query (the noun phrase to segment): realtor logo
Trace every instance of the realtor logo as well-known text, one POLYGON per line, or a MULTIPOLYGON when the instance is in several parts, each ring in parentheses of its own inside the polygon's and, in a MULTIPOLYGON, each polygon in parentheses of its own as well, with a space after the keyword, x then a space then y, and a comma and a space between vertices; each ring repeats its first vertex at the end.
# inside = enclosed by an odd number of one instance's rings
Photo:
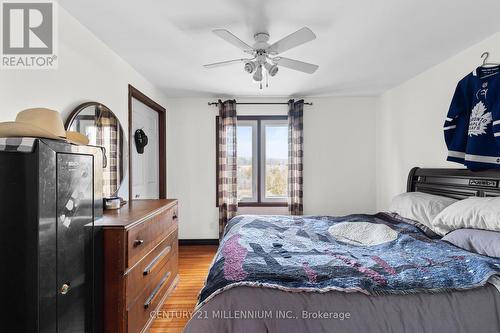
POLYGON ((23 69, 50 68, 56 68, 57 64, 56 47, 56 24, 55 5, 52 1, 34 2, 2 2, 2 52, 1 67, 5 69, 8 68, 23 69))

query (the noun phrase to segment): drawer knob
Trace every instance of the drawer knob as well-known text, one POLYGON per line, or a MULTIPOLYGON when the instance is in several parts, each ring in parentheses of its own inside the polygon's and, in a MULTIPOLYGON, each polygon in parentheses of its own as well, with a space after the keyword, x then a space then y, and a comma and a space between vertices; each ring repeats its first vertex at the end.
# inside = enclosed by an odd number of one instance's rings
POLYGON ((65 284, 62 285, 60 289, 60 293, 63 295, 65 295, 69 292, 70 286, 70 285, 65 283, 65 284))
POLYGON ((134 242, 134 246, 136 247, 142 245, 144 242, 144 240, 140 239, 136 239, 134 242))

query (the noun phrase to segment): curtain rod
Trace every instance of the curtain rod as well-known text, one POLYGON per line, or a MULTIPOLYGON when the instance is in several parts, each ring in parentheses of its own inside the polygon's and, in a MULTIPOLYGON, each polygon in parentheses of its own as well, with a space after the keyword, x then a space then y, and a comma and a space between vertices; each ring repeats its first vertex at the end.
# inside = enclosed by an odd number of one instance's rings
MULTIPOLYGON (((288 105, 288 102, 238 102, 235 104, 240 105, 288 105)), ((218 102, 208 102, 208 103, 209 106, 213 105, 217 106, 218 104, 218 102)), ((304 105, 313 105, 313 103, 311 102, 304 102, 304 105)))

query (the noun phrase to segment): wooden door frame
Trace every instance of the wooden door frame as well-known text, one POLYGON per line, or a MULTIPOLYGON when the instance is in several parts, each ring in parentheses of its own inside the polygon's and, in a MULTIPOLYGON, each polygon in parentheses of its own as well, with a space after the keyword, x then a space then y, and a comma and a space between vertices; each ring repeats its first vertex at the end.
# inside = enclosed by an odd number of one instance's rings
POLYGON ((134 136, 132 126, 132 99, 136 99, 158 113, 159 132, 159 199, 166 199, 166 109, 159 104, 131 85, 129 83, 128 88, 128 121, 129 143, 129 201, 133 200, 132 195, 132 152, 134 136))

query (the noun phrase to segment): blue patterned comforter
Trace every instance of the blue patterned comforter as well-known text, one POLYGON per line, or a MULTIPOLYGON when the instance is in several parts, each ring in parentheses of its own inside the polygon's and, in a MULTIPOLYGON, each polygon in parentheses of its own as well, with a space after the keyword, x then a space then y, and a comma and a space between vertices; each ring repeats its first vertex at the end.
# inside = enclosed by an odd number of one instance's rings
POLYGON ((360 292, 370 295, 393 294, 406 294, 420 292, 435 292, 470 289, 484 285, 491 276, 500 273, 500 260, 468 252, 438 239, 431 239, 419 228, 393 215, 380 213, 376 215, 353 215, 342 217, 318 216, 239 216, 232 219, 228 225, 209 272, 206 283, 199 296, 199 306, 226 289, 238 286, 268 287, 289 291, 325 292, 330 291, 360 292), (360 238, 348 232, 363 230, 376 236, 360 238))

